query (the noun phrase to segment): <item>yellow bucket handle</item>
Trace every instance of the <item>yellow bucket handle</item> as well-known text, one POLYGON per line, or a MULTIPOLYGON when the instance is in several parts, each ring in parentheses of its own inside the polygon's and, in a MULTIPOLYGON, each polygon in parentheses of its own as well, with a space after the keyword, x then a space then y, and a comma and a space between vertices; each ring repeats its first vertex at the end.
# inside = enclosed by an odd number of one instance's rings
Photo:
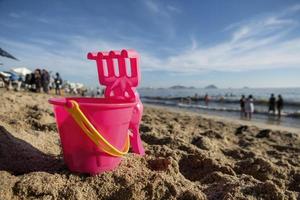
POLYGON ((128 134, 123 150, 121 151, 116 148, 105 139, 90 122, 81 110, 78 103, 74 100, 70 100, 71 106, 72 104, 71 108, 68 108, 68 106, 65 106, 67 110, 71 115, 76 122, 89 138, 102 150, 106 153, 112 156, 120 157, 128 153, 130 144, 130 138, 129 134, 128 134))

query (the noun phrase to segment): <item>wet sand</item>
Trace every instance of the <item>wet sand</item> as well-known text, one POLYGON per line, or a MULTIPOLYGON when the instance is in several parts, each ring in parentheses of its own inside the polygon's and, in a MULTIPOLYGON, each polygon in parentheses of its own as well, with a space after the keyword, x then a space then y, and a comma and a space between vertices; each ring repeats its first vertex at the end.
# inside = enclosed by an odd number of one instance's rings
POLYGON ((146 106, 140 131, 146 151, 146 156, 142 157, 129 153, 123 160, 119 168, 114 171, 95 176, 71 173, 64 164, 62 158, 59 139, 51 106, 47 103, 48 95, 18 92, 7 92, 0 89, 0 199, 182 199, 300 199, 300 133, 299 129, 279 128, 250 122, 246 122, 215 117, 150 106, 146 106))

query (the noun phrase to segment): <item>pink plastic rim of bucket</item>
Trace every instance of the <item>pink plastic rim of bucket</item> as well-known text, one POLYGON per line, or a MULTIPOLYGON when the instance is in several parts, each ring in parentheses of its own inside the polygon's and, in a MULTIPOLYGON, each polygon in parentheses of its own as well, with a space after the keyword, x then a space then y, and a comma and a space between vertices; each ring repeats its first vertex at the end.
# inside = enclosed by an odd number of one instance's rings
POLYGON ((136 102, 121 100, 117 100, 101 98, 91 98, 71 97, 64 97, 62 98, 51 98, 47 101, 51 104, 61 106, 67 106, 68 102, 68 100, 75 100, 78 104, 86 106, 95 106, 105 108, 118 108, 131 107, 136 105, 138 103, 136 102))

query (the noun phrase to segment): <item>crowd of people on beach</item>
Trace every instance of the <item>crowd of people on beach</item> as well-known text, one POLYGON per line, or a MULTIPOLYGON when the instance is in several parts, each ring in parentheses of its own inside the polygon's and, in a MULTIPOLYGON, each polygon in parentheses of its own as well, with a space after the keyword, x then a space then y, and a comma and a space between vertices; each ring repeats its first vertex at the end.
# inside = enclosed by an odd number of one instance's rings
POLYGON ((54 77, 51 77, 49 73, 46 69, 36 69, 34 72, 25 76, 25 89, 36 92, 40 92, 43 91, 43 92, 48 94, 49 92, 49 90, 55 89, 55 94, 57 95, 61 95, 61 89, 63 82, 63 81, 59 73, 57 72, 54 77))
MULTIPOLYGON (((240 101, 241 118, 251 119, 253 114, 255 110, 254 105, 254 99, 252 95, 249 95, 246 99, 245 95, 242 95, 240 101)), ((272 93, 269 99, 268 104, 268 110, 269 114, 275 115, 277 110, 277 114, 278 118, 281 118, 282 111, 284 102, 282 97, 279 93, 277 101, 275 95, 272 93)))
POLYGON ((3 87, 8 90, 21 91, 21 90, 26 91, 40 93, 42 92, 48 94, 54 89, 56 95, 71 94, 77 96, 79 95, 83 97, 86 96, 101 96, 103 93, 99 87, 96 92, 91 89, 89 90, 84 84, 71 82, 67 80, 63 80, 60 74, 57 71, 53 76, 51 71, 44 69, 38 68, 34 70, 27 73, 17 73, 6 71, 0 73, 0 88, 3 87))
POLYGON ((23 87, 25 91, 30 91, 39 93, 43 91, 43 92, 48 94, 50 90, 55 89, 55 94, 57 95, 61 95, 61 90, 63 82, 63 81, 59 73, 56 73, 55 76, 50 76, 50 73, 45 69, 41 69, 37 68, 31 73, 29 73, 24 76, 19 76, 17 79, 12 76, 7 79, 3 78, 2 79, 5 85, 5 88, 8 90, 12 89, 14 85, 16 90, 18 91, 23 87))

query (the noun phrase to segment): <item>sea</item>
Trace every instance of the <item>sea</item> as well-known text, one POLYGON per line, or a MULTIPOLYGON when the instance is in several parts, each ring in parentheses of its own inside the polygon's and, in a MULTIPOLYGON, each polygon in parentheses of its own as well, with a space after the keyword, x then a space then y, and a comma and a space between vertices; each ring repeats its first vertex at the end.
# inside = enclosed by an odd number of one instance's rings
POLYGON ((235 118, 240 118, 240 107, 239 100, 242 94, 246 96, 251 95, 254 97, 255 110, 254 115, 252 120, 276 125, 291 126, 296 128, 300 128, 300 87, 298 88, 244 88, 238 89, 234 88, 222 89, 187 88, 176 89, 166 88, 142 88, 138 89, 143 103, 163 106, 180 108, 195 112, 235 118), (275 94, 276 99, 279 94, 284 98, 284 106, 282 116, 280 119, 275 115, 270 114, 268 111, 268 100, 271 94, 275 94), (209 100, 208 105, 204 100, 205 95, 209 95, 209 100))

